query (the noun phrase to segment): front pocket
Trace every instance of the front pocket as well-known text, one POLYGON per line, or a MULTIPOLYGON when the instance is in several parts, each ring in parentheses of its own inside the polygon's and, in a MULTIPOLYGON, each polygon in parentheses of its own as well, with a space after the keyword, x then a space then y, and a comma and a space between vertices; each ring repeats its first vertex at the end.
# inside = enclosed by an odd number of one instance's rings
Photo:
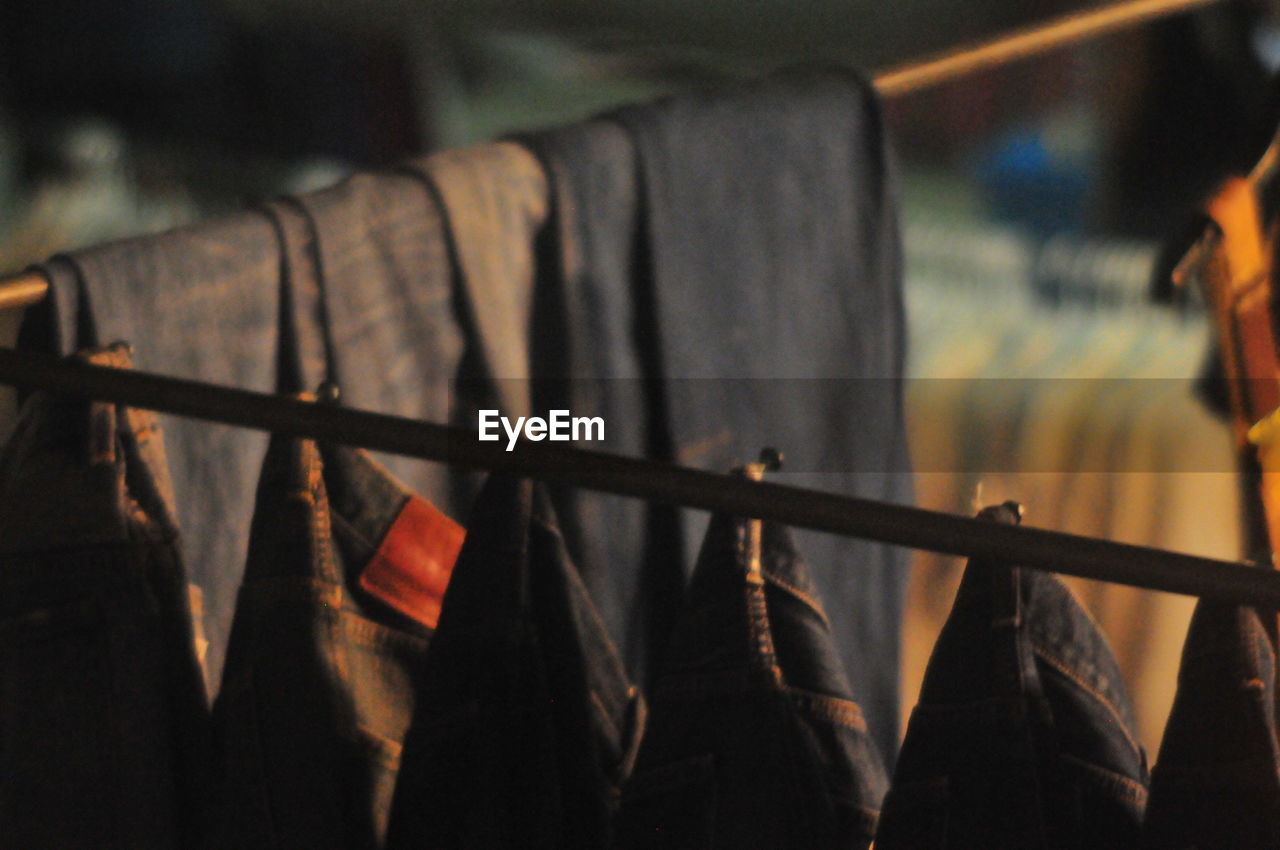
POLYGON ((621 809, 616 824, 616 847, 620 850, 697 850, 713 847, 716 801, 715 768, 712 755, 704 755, 671 763, 637 773, 624 789, 621 809))

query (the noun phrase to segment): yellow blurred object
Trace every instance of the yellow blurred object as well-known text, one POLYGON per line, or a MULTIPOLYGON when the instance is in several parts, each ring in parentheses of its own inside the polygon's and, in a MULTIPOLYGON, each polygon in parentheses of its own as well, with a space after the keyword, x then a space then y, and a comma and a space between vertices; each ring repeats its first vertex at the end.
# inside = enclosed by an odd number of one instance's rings
POLYGON ((1207 299, 1213 308, 1220 335, 1220 347, 1232 401, 1237 442, 1246 446, 1248 429, 1280 406, 1280 368, 1270 306, 1271 297, 1269 251, 1255 184, 1247 178, 1232 178, 1225 182, 1208 204, 1206 212, 1220 230, 1220 237, 1205 266, 1203 282, 1207 299))
POLYGON ((1260 491, 1266 517, 1268 537, 1271 543, 1272 561, 1275 566, 1276 552, 1280 552, 1280 408, 1250 427, 1247 433, 1247 441, 1257 448, 1257 455, 1262 474, 1260 491))

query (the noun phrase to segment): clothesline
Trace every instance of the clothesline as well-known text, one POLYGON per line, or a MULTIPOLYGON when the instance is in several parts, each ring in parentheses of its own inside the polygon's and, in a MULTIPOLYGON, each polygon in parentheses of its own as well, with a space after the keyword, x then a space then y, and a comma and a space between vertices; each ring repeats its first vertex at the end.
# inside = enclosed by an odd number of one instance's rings
MULTIPOLYGON (((1223 0, 1127 0, 1097 9, 1068 14, 1043 23, 1001 35, 987 41, 942 52, 931 56, 878 71, 873 74, 874 86, 883 97, 896 97, 1072 44, 1096 38, 1166 17, 1212 5, 1223 0)), ((48 293, 49 283, 39 272, 28 271, 0 278, 0 310, 18 309, 40 302, 48 293)))
POLYGON ((482 470, 499 471, 592 490, 778 522, 788 525, 914 548, 1230 602, 1280 608, 1280 572, 1255 566, 1021 526, 1007 526, 923 509, 726 475, 544 442, 520 441, 510 453, 503 444, 482 442, 465 429, 142 372, 113 369, 47 355, 0 349, 0 383, 87 397, 175 415, 305 437, 482 470))
POLYGON ((1001 35, 988 41, 953 49, 876 72, 873 77, 875 87, 880 95, 887 98, 896 97, 962 77, 983 70, 1000 66, 1069 45, 1097 38, 1159 19, 1209 6, 1222 0, 1129 0, 1086 11, 1067 14, 1049 21, 1001 35))

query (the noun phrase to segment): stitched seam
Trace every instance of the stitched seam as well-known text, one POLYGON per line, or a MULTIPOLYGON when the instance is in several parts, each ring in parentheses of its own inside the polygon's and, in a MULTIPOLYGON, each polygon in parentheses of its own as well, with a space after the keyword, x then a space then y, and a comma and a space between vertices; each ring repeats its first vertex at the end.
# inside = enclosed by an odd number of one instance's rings
POLYGON ((831 628, 831 623, 825 611, 817 598, 812 595, 768 572, 764 572, 766 580, 778 588, 804 603, 814 611, 828 628, 831 628))
POLYGON ((600 719, 606 723, 609 731, 614 738, 621 738, 621 731, 613 719, 606 707, 597 690, 593 688, 589 693, 589 699, 596 709, 600 719))
POLYGON ((1069 754, 1060 754, 1063 760, 1109 781, 1120 785, 1127 793, 1128 798, 1133 802, 1140 805, 1146 802, 1148 794, 1147 788, 1135 780, 1094 764, 1085 761, 1069 754))
POLYGON ((736 523, 735 546, 738 565, 744 569, 744 598, 749 632, 748 637, 753 665, 770 676, 773 682, 780 685, 783 681, 782 670, 778 667, 776 652, 772 639, 766 598, 764 594, 763 571, 761 563, 762 523, 758 520, 747 520, 736 523))
POLYGON ((867 728, 864 715, 859 706, 853 701, 789 687, 784 691, 797 700, 803 709, 822 718, 858 731, 866 732, 867 728))
POLYGON ((1135 751, 1140 751, 1140 746, 1132 736, 1119 709, 1103 694, 1071 670, 1062 662, 1050 654, 1044 648, 1033 642, 1032 647, 1038 657, 1047 664, 1091 695, 1101 705, 1111 713, 1116 722, 1116 727, 1135 751))
POLYGON ((340 638, 357 644, 374 648, 397 647, 404 648, 420 654, 426 652, 428 645, 427 641, 419 637, 382 624, 354 612, 344 610, 339 612, 339 618, 342 624, 340 638))

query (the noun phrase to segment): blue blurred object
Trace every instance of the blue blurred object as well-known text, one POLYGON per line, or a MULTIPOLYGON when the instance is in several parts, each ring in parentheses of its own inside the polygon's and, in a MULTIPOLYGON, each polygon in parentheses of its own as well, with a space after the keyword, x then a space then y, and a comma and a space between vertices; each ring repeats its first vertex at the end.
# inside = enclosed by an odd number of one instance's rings
POLYGON ((1085 226, 1091 182, 1090 157, 1075 151, 1060 151, 1049 148, 1044 130, 1021 130, 1002 136, 992 150, 981 158, 977 170, 977 177, 991 214, 997 220, 1021 226, 1036 236, 1044 237, 1063 232, 1080 232, 1085 226))

